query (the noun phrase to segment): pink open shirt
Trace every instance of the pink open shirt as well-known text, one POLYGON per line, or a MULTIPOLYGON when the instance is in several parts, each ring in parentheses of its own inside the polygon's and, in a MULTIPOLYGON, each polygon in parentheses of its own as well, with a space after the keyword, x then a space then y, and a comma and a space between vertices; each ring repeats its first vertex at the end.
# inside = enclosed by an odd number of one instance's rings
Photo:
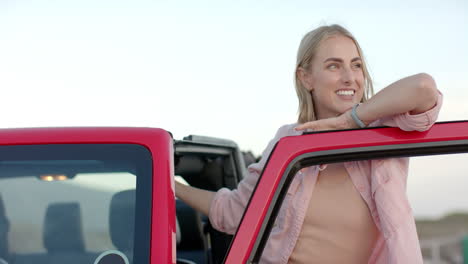
MULTIPOLYGON (((421 252, 414 219, 411 208, 406 195, 406 187, 409 158, 394 158, 390 159, 345 162, 344 165, 354 185, 368 206, 375 223, 381 233, 369 259, 368 263, 423 263, 421 252)), ((287 263, 290 256, 298 239, 318 174, 317 165, 302 170, 297 174, 292 182, 265 247, 260 263, 287 263)), ((232 235, 236 230, 258 178, 273 147, 280 138, 303 134, 294 130, 295 124, 289 124, 280 128, 263 153, 260 162, 248 166, 248 176, 240 182, 237 189, 232 191, 225 188, 218 191, 211 204, 209 218, 214 228, 232 235)), ((371 126, 385 125, 399 128, 406 131, 426 131, 435 123, 442 104, 442 95, 439 94, 436 106, 424 113, 413 115, 406 113, 375 121, 371 126)))

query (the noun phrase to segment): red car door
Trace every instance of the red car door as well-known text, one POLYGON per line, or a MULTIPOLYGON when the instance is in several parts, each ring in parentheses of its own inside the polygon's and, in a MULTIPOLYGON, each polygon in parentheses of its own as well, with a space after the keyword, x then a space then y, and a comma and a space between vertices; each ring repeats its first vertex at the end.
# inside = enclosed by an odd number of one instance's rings
POLYGON ((15 263, 176 263, 176 230, 173 173, 173 139, 167 131, 155 128, 46 128, 0 129, 0 262, 15 263))
POLYGON ((302 168, 314 165, 348 161, 394 157, 459 153, 468 153, 468 121, 437 123, 429 131, 421 132, 406 132, 396 128, 375 128, 341 131, 330 131, 311 133, 303 135, 283 138, 278 142, 269 158, 243 217, 225 260, 225 263, 233 264, 242 263, 258 263, 283 198, 296 172, 302 168))

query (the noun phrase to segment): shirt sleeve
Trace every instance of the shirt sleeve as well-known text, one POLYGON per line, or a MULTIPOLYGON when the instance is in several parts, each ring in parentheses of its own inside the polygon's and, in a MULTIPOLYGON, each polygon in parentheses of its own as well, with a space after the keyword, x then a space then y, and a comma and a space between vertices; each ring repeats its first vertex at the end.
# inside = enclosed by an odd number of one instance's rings
POLYGON ((283 137, 288 135, 294 126, 290 125, 286 125, 279 128, 274 138, 269 143, 263 153, 261 159, 258 163, 251 164, 247 169, 248 173, 246 177, 238 184, 237 189, 231 190, 224 188, 217 191, 211 203, 209 213, 209 219, 213 227, 218 230, 230 234, 234 234, 239 224, 245 209, 255 186, 269 156, 276 143, 283 137))
POLYGON ((398 127, 405 131, 425 131, 431 128, 436 121, 441 108, 443 99, 443 96, 439 91, 437 101, 435 106, 427 111, 422 113, 413 115, 408 112, 385 118, 379 120, 372 125, 373 126, 381 125, 393 127, 398 127))

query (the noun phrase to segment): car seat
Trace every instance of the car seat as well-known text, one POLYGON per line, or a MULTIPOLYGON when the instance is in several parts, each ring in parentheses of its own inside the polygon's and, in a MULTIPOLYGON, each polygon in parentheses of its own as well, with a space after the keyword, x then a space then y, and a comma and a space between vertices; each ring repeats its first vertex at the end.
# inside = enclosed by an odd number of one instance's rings
POLYGON ((129 261, 132 262, 133 258, 134 233, 135 225, 134 221, 135 217, 135 204, 136 194, 135 190, 126 190, 114 194, 111 200, 109 218, 109 224, 111 240, 114 246, 128 257, 129 261))
POLYGON ((180 242, 177 247, 177 256, 183 259, 190 260, 196 263, 207 263, 207 246, 206 237, 204 234, 204 225, 202 221, 202 215, 180 200, 176 200, 176 212, 178 221, 180 228, 180 235, 181 237, 180 242))
MULTIPOLYGON (((134 225, 135 213, 135 208, 136 190, 126 190, 116 193, 112 198, 110 208, 109 219, 111 240, 113 244, 118 250, 123 252, 132 263, 133 253, 134 225)), ((176 218, 176 234, 177 244, 181 243, 181 237, 179 223, 176 218)), ((177 263, 192 263, 190 261, 178 258, 177 263)))
POLYGON ((8 234, 10 226, 9 220, 8 219, 6 215, 6 211, 4 205, 2 196, 0 194, 0 259, 8 260, 10 258, 9 254, 8 241, 8 234))
POLYGON ((44 224, 44 234, 43 241, 45 247, 49 253, 65 252, 69 251, 78 252, 84 252, 84 241, 82 232, 81 213, 79 204, 75 202, 69 203, 57 203, 49 205, 46 212, 44 224))
POLYGON ((81 206, 76 202, 67 202, 65 203, 56 203, 49 205, 46 211, 43 234, 43 240, 44 246, 47 250, 47 263, 51 264, 66 263, 74 264, 83 263, 92 263, 95 255, 86 253, 82 228, 81 206))

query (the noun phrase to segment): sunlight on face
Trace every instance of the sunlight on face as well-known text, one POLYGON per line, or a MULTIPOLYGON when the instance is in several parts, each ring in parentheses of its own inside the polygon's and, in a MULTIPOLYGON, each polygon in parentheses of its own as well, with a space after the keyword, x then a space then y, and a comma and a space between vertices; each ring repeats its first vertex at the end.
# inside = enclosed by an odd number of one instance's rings
POLYGON ((312 62, 310 80, 315 109, 318 119, 333 117, 343 113, 355 104, 360 102, 363 96, 364 75, 362 68, 362 62, 355 43, 350 38, 340 35, 336 35, 323 40, 312 62))

